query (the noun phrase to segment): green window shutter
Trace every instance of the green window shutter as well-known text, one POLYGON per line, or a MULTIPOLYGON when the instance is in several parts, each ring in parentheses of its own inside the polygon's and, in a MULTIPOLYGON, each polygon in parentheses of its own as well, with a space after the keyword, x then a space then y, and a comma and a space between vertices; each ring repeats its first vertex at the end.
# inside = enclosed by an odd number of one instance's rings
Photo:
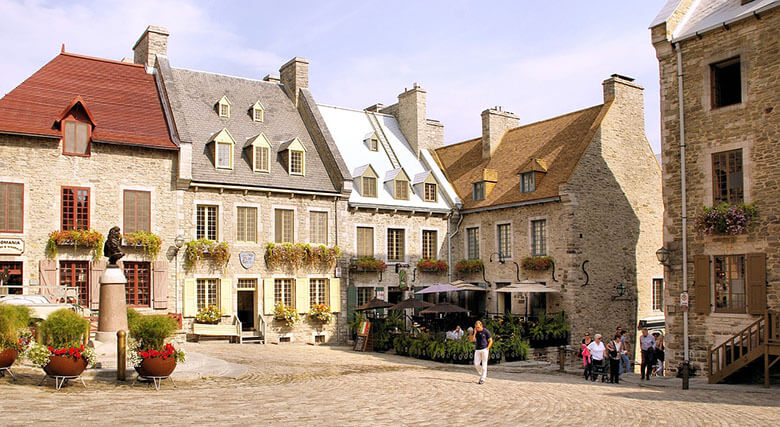
POLYGON ((354 286, 348 286, 347 291, 347 316, 349 320, 357 305, 357 288, 354 286))
POLYGON ((183 300, 183 316, 188 317, 194 317, 197 313, 196 285, 196 279, 192 278, 192 279, 184 279, 183 300))
POLYGON ((220 307, 223 313, 223 315, 230 316, 233 314, 233 293, 232 280, 229 278, 222 278, 220 282, 220 307))

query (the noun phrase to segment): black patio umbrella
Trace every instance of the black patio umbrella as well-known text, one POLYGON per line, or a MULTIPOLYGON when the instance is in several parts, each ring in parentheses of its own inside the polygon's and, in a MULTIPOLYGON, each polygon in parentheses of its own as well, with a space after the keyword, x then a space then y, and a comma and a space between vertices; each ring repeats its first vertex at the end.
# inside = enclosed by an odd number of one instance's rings
POLYGON ((397 304, 390 307, 390 310, 399 310, 419 308, 425 308, 433 306, 433 304, 425 301, 413 298, 409 298, 400 302, 397 304))
POLYGON ((383 300, 376 298, 371 299, 371 300, 356 308, 355 307, 355 311, 365 311, 370 310, 381 309, 391 307, 394 305, 383 300))
POLYGON ((442 303, 436 304, 420 312, 421 314, 438 313, 464 313, 469 311, 452 303, 442 303))

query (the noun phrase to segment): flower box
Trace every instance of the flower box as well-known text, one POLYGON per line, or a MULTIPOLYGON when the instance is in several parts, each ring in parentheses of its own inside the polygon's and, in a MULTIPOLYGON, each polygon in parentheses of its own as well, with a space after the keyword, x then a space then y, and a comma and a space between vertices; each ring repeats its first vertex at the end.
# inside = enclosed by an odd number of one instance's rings
POLYGON ((122 235, 122 246, 139 247, 143 249, 145 254, 151 259, 156 259, 157 256, 162 246, 162 241, 160 237, 149 232, 140 231, 122 235))
POLYGON ((341 256, 341 252, 340 248, 336 246, 330 247, 323 245, 312 245, 299 243, 295 244, 287 243, 278 244, 274 243, 267 243, 264 258, 269 268, 286 267, 293 270, 297 269, 303 266, 328 269, 332 267, 338 260, 341 256))
POLYGON ((99 258, 103 243, 103 235, 99 232, 92 229, 87 230, 64 230, 66 231, 55 230, 49 234, 45 249, 47 257, 54 258, 57 256, 58 246, 73 246, 77 247, 82 246, 91 250, 95 259, 99 258))
POLYGON ((421 259, 417 264, 417 269, 422 272, 431 273, 444 273, 448 271, 448 265, 445 261, 441 260, 431 259, 421 259))
POLYGON ((552 257, 546 256, 534 256, 532 257, 527 257, 523 258, 522 262, 522 266, 524 270, 531 271, 544 271, 548 270, 552 267, 554 262, 552 257))
POLYGON ((387 268, 387 264, 382 260, 376 259, 372 257, 363 257, 351 261, 350 268, 358 272, 384 272, 387 268))
POLYGON ((463 259, 456 264, 455 268, 458 273, 464 274, 479 273, 483 271, 484 267, 483 261, 480 259, 463 259))
POLYGON ((747 233, 758 212, 756 207, 751 204, 728 205, 727 203, 722 203, 712 207, 703 207, 694 220, 694 229, 701 234, 710 235, 737 235, 747 233))
POLYGON ((211 257, 215 265, 220 268, 225 268, 229 262, 230 256, 230 248, 227 242, 217 242, 203 238, 191 241, 185 243, 185 265, 187 269, 191 269, 195 267, 200 260, 207 254, 211 257))

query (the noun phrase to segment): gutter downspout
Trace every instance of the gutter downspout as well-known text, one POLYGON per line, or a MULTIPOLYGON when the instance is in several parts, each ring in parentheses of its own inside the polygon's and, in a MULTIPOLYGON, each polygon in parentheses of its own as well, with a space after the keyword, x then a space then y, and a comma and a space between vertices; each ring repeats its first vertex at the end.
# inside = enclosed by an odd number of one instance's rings
MULTIPOLYGON (((688 291, 687 252, 687 208, 686 185, 686 163, 684 115, 683 84, 682 59, 682 53, 680 47, 680 42, 673 44, 677 54, 677 62, 679 122, 679 127, 681 178, 682 250, 682 293, 687 296, 688 291)), ((683 312, 683 337, 684 353, 682 390, 688 390, 689 366, 688 309, 683 312)))
POLYGON ((451 240, 454 236, 458 234, 460 225, 461 225, 464 216, 460 212, 459 208, 456 208, 455 212, 459 217, 458 222, 456 226, 455 231, 451 233, 448 233, 448 265, 449 267, 448 272, 448 276, 449 282, 453 282, 452 271, 453 270, 452 263, 452 249, 451 240))

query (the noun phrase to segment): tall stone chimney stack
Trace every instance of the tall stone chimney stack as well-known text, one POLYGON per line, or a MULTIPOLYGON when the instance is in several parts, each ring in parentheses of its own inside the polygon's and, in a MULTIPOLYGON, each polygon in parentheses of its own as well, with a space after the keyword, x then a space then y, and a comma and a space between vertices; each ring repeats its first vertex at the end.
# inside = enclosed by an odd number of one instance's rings
POLYGON ((427 92, 423 89, 419 83, 415 82, 411 90, 405 88, 404 92, 398 95, 398 107, 396 116, 398 120, 400 128, 414 153, 418 156, 420 148, 425 148, 426 110, 427 109, 426 98, 427 92))
POLYGON ((169 33, 164 27, 149 25, 133 47, 134 55, 134 63, 138 64, 142 64, 148 67, 154 67, 156 62, 155 55, 167 55, 167 45, 169 33))
POLYGON ((624 76, 617 74, 613 74, 603 82, 603 90, 604 102, 613 102, 613 108, 618 108, 624 116, 632 120, 632 127, 639 126, 644 134, 644 110, 643 87, 635 82, 633 78, 624 76))
POLYGON ((286 92, 296 106, 298 105, 299 93, 299 89, 303 89, 308 88, 308 72, 309 62, 307 59, 299 57, 295 57, 280 67, 280 80, 283 85, 286 92))
POLYGON ((508 130, 519 126, 519 118, 512 113, 507 111, 503 111, 503 107, 498 106, 485 110, 481 113, 482 125, 482 159, 489 159, 493 154, 499 145, 504 135, 508 130))

